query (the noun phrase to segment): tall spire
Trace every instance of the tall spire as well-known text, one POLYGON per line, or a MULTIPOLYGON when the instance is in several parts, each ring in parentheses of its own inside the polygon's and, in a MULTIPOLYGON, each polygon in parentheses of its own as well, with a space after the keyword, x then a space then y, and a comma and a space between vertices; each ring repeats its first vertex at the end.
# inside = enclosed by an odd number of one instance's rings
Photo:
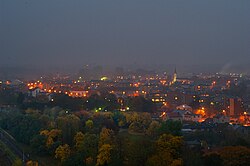
POLYGON ((174 84, 177 80, 177 75, 176 66, 175 68, 173 78, 173 82, 174 84))

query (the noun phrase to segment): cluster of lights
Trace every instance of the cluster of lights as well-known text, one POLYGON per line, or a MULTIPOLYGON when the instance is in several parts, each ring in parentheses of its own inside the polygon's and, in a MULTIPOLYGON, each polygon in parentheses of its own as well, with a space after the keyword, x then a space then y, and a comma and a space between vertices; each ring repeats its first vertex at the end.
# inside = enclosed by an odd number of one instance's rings
POLYGON ((28 83, 27 85, 29 89, 33 89, 37 87, 41 87, 40 88, 43 86, 42 82, 38 80, 39 81, 28 83))
POLYGON ((155 99, 151 99, 153 103, 154 102, 165 102, 166 100, 162 98, 158 99, 159 98, 155 99))
POLYGON ((197 110, 196 113, 197 114, 201 114, 199 115, 205 116, 205 108, 203 106, 202 108, 197 110))
POLYGON ((102 108, 100 106, 99 108, 94 111, 97 112, 98 112, 102 110, 102 108))
POLYGON ((120 111, 124 112, 125 111, 129 111, 130 109, 130 107, 125 107, 127 108, 121 108, 120 111))
POLYGON ((9 85, 11 84, 11 81, 7 80, 8 81, 1 81, 0 79, 0 84, 4 84, 9 85))
POLYGON ((165 106, 168 106, 168 103, 167 102, 163 102, 164 107, 165 106))
POLYGON ((117 76, 117 79, 122 79, 123 81, 124 77, 122 76, 117 76))
POLYGON ((138 88, 139 87, 141 83, 139 82, 135 83, 134 82, 133 86, 138 88))
POLYGON ((159 82, 163 85, 165 85, 167 81, 166 80, 162 80, 159 82))
POLYGON ((87 97, 88 95, 88 91, 83 91, 85 92, 65 92, 65 94, 69 95, 67 96, 78 97, 87 97))

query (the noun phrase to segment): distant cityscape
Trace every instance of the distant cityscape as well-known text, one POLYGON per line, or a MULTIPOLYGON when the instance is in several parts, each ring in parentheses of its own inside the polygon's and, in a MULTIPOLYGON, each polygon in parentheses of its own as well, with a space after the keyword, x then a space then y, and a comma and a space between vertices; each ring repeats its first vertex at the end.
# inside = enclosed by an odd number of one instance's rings
MULTIPOLYGON (((250 126, 250 77, 246 75, 234 73, 222 74, 219 73, 209 74, 188 75, 187 77, 179 77, 178 72, 178 68, 173 69, 172 73, 163 72, 159 73, 143 70, 126 72, 121 68, 117 68, 115 74, 111 75, 101 74, 101 68, 97 67, 91 70, 87 66, 76 74, 70 75, 62 75, 58 74, 51 76, 42 76, 38 79, 34 80, 1 80, 0 85, 1 91, 8 89, 12 90, 16 93, 22 93, 25 97, 24 102, 28 103, 34 101, 45 103, 53 102, 58 95, 66 95, 73 98, 81 98, 86 100, 93 95, 102 95, 105 93, 114 94, 120 106, 114 109, 122 111, 137 111, 132 109, 128 103, 129 98, 138 97, 142 97, 151 102, 153 106, 150 112, 153 118, 161 118, 165 120, 186 121, 220 123, 228 123, 234 125, 250 126)), ((103 105, 95 111, 115 111, 109 110, 103 105)), ((5 104, 0 107, 6 107, 5 104)))
POLYGON ((149 165, 156 166, 177 163, 177 165, 199 165, 209 166, 213 162, 217 165, 227 165, 233 162, 237 165, 247 165, 249 159, 241 159, 242 155, 249 156, 250 120, 250 76, 243 73, 179 73, 178 67, 173 67, 171 72, 139 69, 138 70, 118 68, 112 71, 105 72, 101 66, 93 67, 86 65, 77 72, 70 74, 55 73, 44 75, 36 75, 33 79, 27 78, 0 79, 0 147, 6 150, 0 150, 0 154, 8 157, 0 157, 1 162, 5 165, 15 164, 20 166, 24 164, 29 165, 105 165, 110 164, 121 165, 149 165), (234 160, 226 154, 235 155, 234 160), (160 160, 153 158, 163 156, 160 160))

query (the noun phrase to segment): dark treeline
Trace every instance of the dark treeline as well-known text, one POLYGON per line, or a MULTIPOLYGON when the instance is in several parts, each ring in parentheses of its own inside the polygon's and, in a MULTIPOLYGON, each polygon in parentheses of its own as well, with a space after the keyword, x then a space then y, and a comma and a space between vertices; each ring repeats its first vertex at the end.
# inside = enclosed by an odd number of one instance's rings
POLYGON ((145 165, 149 166, 166 165, 209 165, 214 162, 217 165, 226 165, 226 163, 237 162, 231 165, 245 165, 250 161, 248 157, 241 157, 250 155, 248 138, 223 125, 219 125, 210 131, 197 132, 183 136, 181 132, 182 125, 180 122, 168 121, 157 121, 152 119, 149 113, 125 112, 116 111, 112 112, 103 112, 87 111, 69 112, 58 107, 41 110, 28 109, 24 111, 4 111, 0 112, 0 126, 11 134, 18 141, 30 147, 31 158, 34 156, 48 157, 59 165, 145 165), (194 139, 199 140, 203 140, 198 148, 193 148, 187 145, 185 141, 194 139), (215 150, 208 149, 216 146, 215 150))
POLYGON ((13 135, 18 141, 31 147, 33 154, 41 156, 51 156, 59 160, 61 165, 142 165, 155 165, 155 162, 162 162, 162 164, 183 163, 181 156, 181 151, 183 143, 183 139, 180 135, 181 123, 177 122, 161 122, 152 120, 149 113, 142 113, 130 112, 122 113, 117 111, 113 112, 93 112, 82 111, 71 113, 57 107, 48 109, 40 110, 28 109, 22 112, 12 111, 1 111, 0 122, 1 127, 13 135), (158 159, 166 155, 169 157, 159 161, 158 159))

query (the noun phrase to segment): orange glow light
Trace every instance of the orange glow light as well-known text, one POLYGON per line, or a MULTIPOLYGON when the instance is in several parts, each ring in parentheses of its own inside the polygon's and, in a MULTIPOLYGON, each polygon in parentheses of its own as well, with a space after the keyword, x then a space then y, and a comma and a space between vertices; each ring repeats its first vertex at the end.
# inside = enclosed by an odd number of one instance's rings
POLYGON ((207 115, 205 113, 204 107, 201 108, 203 109, 200 109, 196 110, 195 114, 199 114, 203 116, 207 115))

